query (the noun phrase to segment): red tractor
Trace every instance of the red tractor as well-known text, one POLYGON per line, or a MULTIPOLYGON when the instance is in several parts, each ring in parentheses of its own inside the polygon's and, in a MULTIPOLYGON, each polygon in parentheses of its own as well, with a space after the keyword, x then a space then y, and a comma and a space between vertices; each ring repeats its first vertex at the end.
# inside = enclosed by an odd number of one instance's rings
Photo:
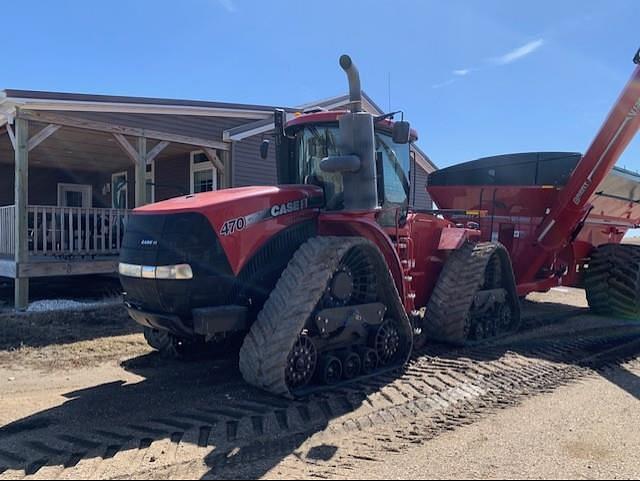
POLYGON ((640 198, 598 191, 640 124, 640 67, 585 156, 534 154, 477 161, 438 172, 430 178, 429 191, 443 211, 419 211, 411 207, 410 143, 417 139, 406 121, 391 122, 392 115, 374 116, 362 110, 359 74, 347 55, 339 61, 350 81, 350 111, 309 113, 285 123, 283 112, 275 113, 278 187, 246 187, 181 197, 137 209, 128 222, 119 268, 129 314, 144 327, 148 344, 167 355, 186 356, 204 346, 221 349, 235 340, 240 341, 240 369, 247 382, 279 396, 294 397, 326 386, 400 367, 410 358, 413 347, 430 338, 460 345, 517 331, 520 323, 520 298, 529 292, 582 282, 585 268, 596 310, 612 309, 637 318, 640 313, 640 251, 617 245, 625 231, 640 221, 640 198), (595 249, 607 241, 616 245, 595 249), (602 194, 602 203, 591 201, 602 194))

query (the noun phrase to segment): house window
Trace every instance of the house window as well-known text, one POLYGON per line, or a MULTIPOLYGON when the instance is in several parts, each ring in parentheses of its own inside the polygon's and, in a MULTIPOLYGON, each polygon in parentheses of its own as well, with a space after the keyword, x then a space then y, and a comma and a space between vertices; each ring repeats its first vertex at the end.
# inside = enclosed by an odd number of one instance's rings
POLYGON ((112 208, 119 209, 128 209, 128 175, 126 171, 113 174, 111 184, 112 208))
MULTIPOLYGON (((208 158, 202 151, 196 151, 191 153, 191 193, 196 193, 207 192, 217 190, 218 185, 217 178, 218 174, 217 171, 208 158)), ((216 156, 219 160, 221 156, 218 150, 214 150, 216 156)))
POLYGON ((92 207, 92 186, 90 185, 89 185, 58 183, 58 207, 67 207, 90 208, 92 207))
POLYGON ((155 203, 155 160, 149 164, 146 165, 146 204, 155 203))

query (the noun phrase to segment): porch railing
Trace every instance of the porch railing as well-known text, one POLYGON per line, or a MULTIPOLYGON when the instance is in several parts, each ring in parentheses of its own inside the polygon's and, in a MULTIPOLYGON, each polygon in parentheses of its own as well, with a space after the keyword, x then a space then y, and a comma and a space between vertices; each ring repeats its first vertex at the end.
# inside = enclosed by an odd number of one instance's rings
MULTIPOLYGON (((29 254, 33 256, 68 257, 79 257, 103 255, 114 255, 119 253, 129 211, 116 209, 78 208, 47 206, 28 206, 28 230, 27 234, 29 254)), ((0 208, 0 254, 11 254, 15 253, 15 231, 14 222, 15 210, 13 206, 0 208)))
POLYGON ((0 255, 13 255, 15 251, 15 236, 14 232, 15 228, 15 209, 13 205, 7 206, 0 207, 0 255))

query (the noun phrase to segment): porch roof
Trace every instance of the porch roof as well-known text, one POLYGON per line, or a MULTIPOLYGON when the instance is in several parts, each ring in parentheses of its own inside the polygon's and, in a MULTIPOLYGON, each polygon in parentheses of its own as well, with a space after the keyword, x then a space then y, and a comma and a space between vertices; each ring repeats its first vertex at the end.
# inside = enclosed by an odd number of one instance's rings
POLYGON ((260 118, 270 116, 275 108, 282 108, 288 111, 295 111, 291 107, 209 101, 122 96, 69 93, 10 89, 0 90, 0 112, 9 117, 16 106, 33 110, 61 110, 107 112, 136 113, 173 114, 211 116, 240 116, 244 118, 260 118))
MULTIPOLYGON (((37 168, 54 168, 84 171, 90 171, 107 173, 126 170, 132 166, 132 162, 114 136, 108 132, 89 130, 67 126, 63 126, 31 152, 29 162, 30 166, 37 168)), ((15 154, 10 138, 5 127, 0 127, 0 164, 14 164, 15 154)), ((202 147, 197 142, 193 144, 171 143, 157 156, 158 159, 175 157, 191 151, 197 150, 202 147)), ((47 127, 47 123, 39 122, 32 122, 30 130, 32 135, 42 131, 47 127)), ((148 139, 148 149, 151 151, 163 141, 159 139, 148 139)), ((135 136, 125 136, 131 145, 135 145, 135 136)))

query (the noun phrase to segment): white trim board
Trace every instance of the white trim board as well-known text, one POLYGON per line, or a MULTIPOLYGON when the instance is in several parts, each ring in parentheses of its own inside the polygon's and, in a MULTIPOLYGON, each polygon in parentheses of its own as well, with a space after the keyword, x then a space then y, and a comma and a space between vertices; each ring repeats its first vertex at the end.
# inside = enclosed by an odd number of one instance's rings
POLYGON ((110 200, 111 208, 121 208, 128 209, 129 207, 128 175, 128 171, 122 171, 116 172, 111 174, 110 193, 110 200), (115 207, 114 204, 113 199, 114 194, 113 190, 114 184, 114 178, 124 176, 125 180, 125 185, 122 190, 125 192, 125 207, 115 207))
POLYGON ((82 208, 93 208, 93 188, 90 184, 57 183, 57 203, 58 207, 69 207, 63 205, 64 195, 65 192, 74 192, 81 193, 83 197, 82 204, 83 202, 82 208))
POLYGON ((213 191, 218 190, 217 180, 217 176, 218 172, 214 165, 209 161, 196 164, 194 161, 194 157, 199 154, 206 155, 203 150, 199 150, 190 152, 190 193, 194 195, 194 187, 195 189, 194 180, 194 173, 211 170, 213 174, 213 191))
POLYGON ((27 110, 68 111, 83 111, 105 113, 134 113, 147 114, 201 116, 222 117, 254 119, 268 119, 272 114, 266 111, 213 107, 207 107, 160 105, 152 105, 129 103, 92 102, 64 100, 46 100, 23 98, 12 98, 8 97, 2 103, 12 111, 17 107, 27 110))

